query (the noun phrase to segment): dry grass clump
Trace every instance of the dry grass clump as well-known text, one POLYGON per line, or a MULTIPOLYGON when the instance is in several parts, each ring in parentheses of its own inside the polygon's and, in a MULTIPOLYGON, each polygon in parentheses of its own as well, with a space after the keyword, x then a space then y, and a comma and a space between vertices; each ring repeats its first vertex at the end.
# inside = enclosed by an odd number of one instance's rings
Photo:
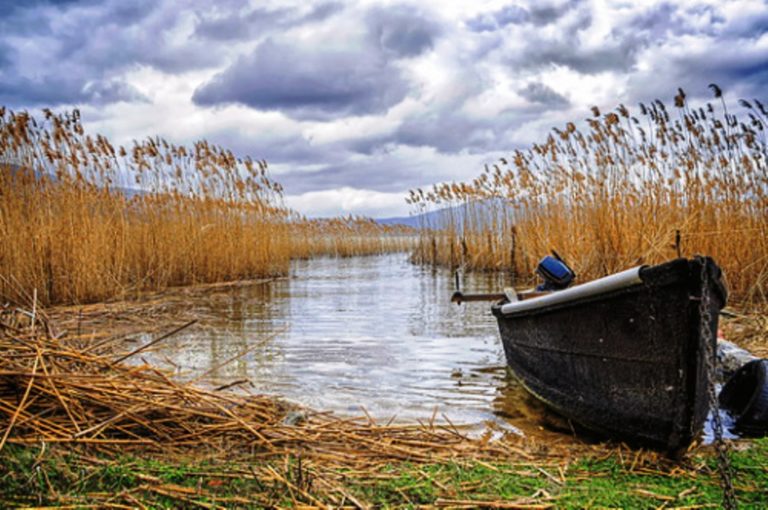
POLYGON ((755 356, 763 358, 768 358, 768 304, 764 303, 760 306, 757 306, 747 314, 735 314, 722 323, 721 329, 723 330, 724 336, 727 340, 735 343, 748 351, 755 356))
POLYGON ((452 206, 435 226, 424 231, 414 257, 418 262, 511 272, 514 277, 530 278, 539 258, 554 248, 573 266, 582 281, 601 276, 635 265, 656 263, 676 256, 703 253, 713 256, 725 270, 734 298, 761 302, 768 298, 768 175, 766 141, 768 110, 759 100, 739 101, 747 117, 741 120, 729 111, 718 86, 711 85, 720 105, 690 106, 682 89, 675 98, 675 109, 669 111, 662 101, 639 105, 639 116, 623 105, 604 115, 595 106, 585 131, 570 123, 530 149, 518 151, 488 168, 472 182, 435 185, 431 191, 413 190, 408 200, 421 212, 452 206))
MULTIPOLYGON (((290 258, 322 254, 366 254, 403 248, 399 231, 375 226, 369 221, 349 219, 319 223, 304 220, 283 205, 281 185, 268 177, 266 162, 237 157, 229 150, 201 141, 190 147, 175 145, 159 138, 149 138, 128 148, 113 146, 104 136, 85 134, 78 110, 58 116, 46 110, 44 120, 0 108, 0 253, 0 274, 21 288, 36 289, 41 303, 72 303, 93 302, 140 289, 156 290, 175 285, 266 277, 287 272, 290 258)), ((10 283, 0 279, 0 296, 8 295, 10 283)))

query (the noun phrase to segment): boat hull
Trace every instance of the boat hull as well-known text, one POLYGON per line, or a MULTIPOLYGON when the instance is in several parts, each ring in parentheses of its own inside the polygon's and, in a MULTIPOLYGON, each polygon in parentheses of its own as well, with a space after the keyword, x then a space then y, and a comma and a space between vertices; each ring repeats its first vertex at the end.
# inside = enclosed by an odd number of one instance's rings
POLYGON ((686 448, 701 431, 708 411, 707 384, 710 369, 706 359, 705 336, 715 350, 718 312, 725 304, 726 296, 719 269, 711 259, 698 257, 691 260, 679 259, 661 265, 637 269, 637 278, 623 285, 604 286, 596 292, 570 292, 577 297, 553 303, 544 299, 540 305, 531 300, 522 311, 500 302, 491 308, 497 319, 508 364, 514 374, 530 392, 561 414, 579 424, 609 436, 674 452, 686 448), (710 318, 708 323, 709 335, 702 334, 700 307, 703 286, 702 267, 706 270, 710 318))

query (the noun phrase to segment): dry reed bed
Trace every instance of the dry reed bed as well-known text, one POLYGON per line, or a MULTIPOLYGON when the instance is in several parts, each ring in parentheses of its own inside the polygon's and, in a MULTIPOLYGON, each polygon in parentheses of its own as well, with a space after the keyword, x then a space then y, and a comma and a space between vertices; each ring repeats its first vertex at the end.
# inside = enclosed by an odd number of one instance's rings
POLYGON ((169 286, 268 277, 285 273, 292 258, 320 255, 361 255, 407 249, 411 244, 407 229, 378 225, 369 220, 353 217, 311 222, 283 205, 283 187, 268 176, 266 162, 237 157, 230 151, 202 140, 192 146, 175 145, 157 137, 135 142, 131 148, 115 147, 104 136, 86 134, 77 111, 58 115, 46 110, 44 119, 0 108, 0 255, 0 274, 13 282, 0 281, 0 296, 7 296, 13 287, 37 289, 39 301, 46 304, 95 302, 138 290, 161 289, 169 286))
POLYGON ((768 110, 759 100, 741 100, 742 120, 728 109, 719 87, 711 85, 717 104, 690 105, 680 89, 670 110, 660 101, 639 105, 639 113, 622 106, 604 115, 594 106, 585 130, 569 123, 529 149, 518 151, 492 165, 471 182, 438 184, 430 190, 412 189, 409 200, 418 212, 442 211, 423 233, 414 259, 419 262, 472 269, 508 271, 514 279, 531 279, 538 259, 554 248, 566 258, 584 282, 638 264, 656 263, 676 256, 703 253, 713 256, 724 269, 734 298, 741 301, 765 301, 768 297, 768 152, 766 145, 768 110))

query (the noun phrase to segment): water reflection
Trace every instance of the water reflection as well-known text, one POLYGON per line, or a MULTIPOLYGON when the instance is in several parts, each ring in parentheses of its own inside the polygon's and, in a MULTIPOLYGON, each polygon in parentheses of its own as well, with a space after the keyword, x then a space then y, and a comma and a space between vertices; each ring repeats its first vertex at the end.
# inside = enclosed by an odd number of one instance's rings
MULTIPOLYGON (((316 408, 345 413, 359 413, 361 406, 374 416, 384 419, 416 420, 431 416, 435 409, 459 422, 476 422, 496 419, 500 396, 510 381, 506 374, 504 357, 495 322, 486 303, 468 303, 459 307, 449 302, 454 284, 450 271, 413 266, 403 254, 382 256, 341 259, 316 259, 293 262, 290 277, 269 283, 211 293, 187 304, 200 310, 201 324, 195 330, 170 339, 152 354, 152 363, 172 363, 184 379, 198 379, 216 386, 249 379, 248 391, 275 394, 316 408)), ((463 287, 478 292, 498 290, 504 286, 503 276, 480 274, 463 276, 463 287)))

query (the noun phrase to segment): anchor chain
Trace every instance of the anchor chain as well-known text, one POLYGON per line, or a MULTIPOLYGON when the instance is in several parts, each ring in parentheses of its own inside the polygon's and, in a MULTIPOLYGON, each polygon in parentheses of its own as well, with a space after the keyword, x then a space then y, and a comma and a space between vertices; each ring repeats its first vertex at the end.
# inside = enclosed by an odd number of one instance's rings
POLYGON ((715 378, 716 362, 716 349, 710 325, 712 320, 711 308, 711 297, 709 291, 709 275, 707 269, 706 259, 701 258, 701 297, 699 306, 700 324, 700 334, 705 347, 705 361, 707 368, 707 387, 709 406, 712 413, 714 440, 713 444, 718 458, 718 470, 721 480, 723 492, 723 508, 727 510, 737 510, 737 503, 733 481, 733 475, 728 452, 728 445, 723 439, 723 426, 719 410, 719 403, 716 390, 715 378))

